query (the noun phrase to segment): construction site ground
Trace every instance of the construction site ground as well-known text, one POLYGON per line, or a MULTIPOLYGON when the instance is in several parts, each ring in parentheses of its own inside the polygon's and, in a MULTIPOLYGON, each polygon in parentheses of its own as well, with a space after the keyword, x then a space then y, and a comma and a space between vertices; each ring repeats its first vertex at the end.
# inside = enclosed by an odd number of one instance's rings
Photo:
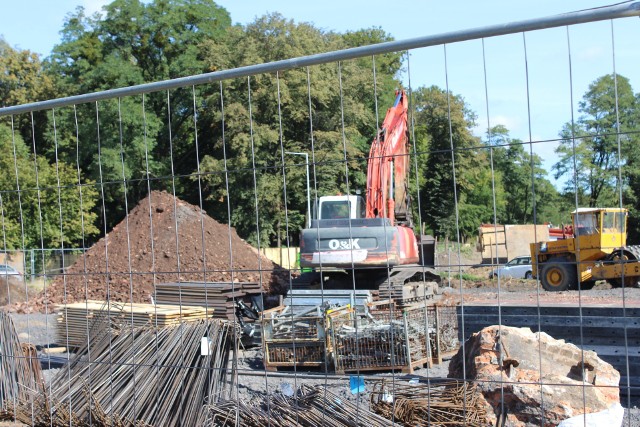
MULTIPOLYGON (((87 298, 104 299, 107 289, 112 300, 148 302, 157 283, 181 281, 252 281, 261 283, 266 292, 283 293, 293 275, 263 257, 228 226, 217 222, 197 207, 176 199, 164 192, 153 192, 130 211, 127 220, 119 224, 105 237, 92 246, 64 276, 41 277, 38 282, 47 286, 29 290, 23 281, 12 281, 1 287, 0 303, 10 310, 21 342, 35 344, 39 348, 56 343, 56 307, 63 302, 81 301, 87 298)), ((438 270, 442 277, 440 305, 530 305, 535 306, 568 305, 612 307, 640 307, 640 288, 613 288, 605 282, 598 283, 591 291, 544 292, 536 280, 512 279, 489 280, 489 274, 495 266, 482 265, 479 254, 465 246, 461 251, 440 250, 437 258, 438 270)), ((368 393, 352 395, 349 386, 349 376, 326 375, 319 369, 282 370, 275 373, 263 371, 261 347, 240 349, 238 356, 238 386, 232 388, 232 398, 249 399, 276 391, 287 392, 302 384, 327 385, 342 398, 368 405, 368 393)), ((629 400, 625 397, 621 403, 628 410, 624 425, 640 427, 640 399, 629 400)), ((448 374, 448 358, 440 364, 419 369, 411 377, 445 378, 448 374)), ((56 363, 44 364, 44 376, 47 381, 63 368, 58 361, 73 357, 71 353, 56 354, 56 363)), ((400 372, 368 372, 363 374, 370 379, 390 377, 407 378, 400 372)))
MULTIPOLYGON (((580 304, 584 306, 640 306, 640 288, 616 289, 605 283, 600 283, 592 290, 580 292, 576 291, 549 293, 539 289, 535 280, 508 279, 499 281, 488 279, 489 267, 470 267, 465 270, 464 278, 454 275, 444 281, 445 290, 441 301, 448 304, 484 304, 521 305, 525 304, 540 305, 551 305, 580 304)), ((262 351, 260 347, 241 348, 238 355, 238 386, 233 388, 231 397, 247 400, 269 393, 280 392, 287 392, 303 384, 313 385, 322 384, 329 387, 342 398, 368 406, 369 397, 367 392, 355 395, 350 392, 348 375, 326 375, 318 368, 284 369, 274 372, 265 372, 262 363, 262 351)), ((13 318, 21 340, 41 346, 55 342, 56 315, 39 313, 21 314, 13 313, 13 318)), ((413 375, 406 375, 399 372, 370 372, 362 373, 368 380, 393 377, 398 378, 426 377, 433 378, 445 378, 448 374, 449 357, 444 358, 443 363, 427 368, 418 369, 413 375)), ((640 398, 631 398, 623 397, 620 402, 625 409, 625 426, 640 427, 640 398)), ((43 366, 45 379, 49 381, 62 367, 54 363, 51 367, 43 366)), ((73 354, 65 353, 58 357, 73 357, 73 354)))

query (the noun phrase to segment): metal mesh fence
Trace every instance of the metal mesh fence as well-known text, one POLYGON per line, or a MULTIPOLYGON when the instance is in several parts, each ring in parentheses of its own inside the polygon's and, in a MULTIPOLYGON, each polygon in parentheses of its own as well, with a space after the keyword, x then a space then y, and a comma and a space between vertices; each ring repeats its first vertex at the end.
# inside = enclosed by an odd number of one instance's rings
POLYGON ((396 425, 555 425, 575 415, 605 425, 640 425, 636 406, 640 392, 640 291, 637 165, 640 105, 628 82, 637 82, 638 47, 616 33, 638 35, 639 4, 625 4, 529 21, 371 45, 0 109, 0 147, 6 159, 0 189, 2 249, 7 266, 0 276, 10 320, 0 319, 12 351, 2 354, 2 419, 33 425, 335 426, 396 425), (595 69, 576 69, 585 54, 599 57, 595 69), (464 101, 465 91, 482 103, 473 112, 464 101), (393 76, 384 70, 395 60, 399 65, 393 76))

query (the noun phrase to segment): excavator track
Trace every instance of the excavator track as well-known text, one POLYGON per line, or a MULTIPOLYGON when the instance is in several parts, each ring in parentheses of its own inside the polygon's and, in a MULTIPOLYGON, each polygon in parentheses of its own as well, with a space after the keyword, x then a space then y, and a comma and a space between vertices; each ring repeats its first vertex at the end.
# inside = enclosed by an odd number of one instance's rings
POLYGON ((329 279, 322 282, 321 275, 315 272, 311 273, 306 273, 293 280, 292 285, 294 289, 322 288, 327 289, 355 289, 365 289, 378 290, 380 300, 393 299, 399 307, 426 300, 433 300, 441 293, 439 286, 441 279, 434 269, 417 265, 406 265, 394 268, 388 273, 382 270, 373 271, 368 275, 359 276, 355 278, 343 271, 326 272, 322 275, 329 279))
POLYGON ((440 294, 439 285, 441 278, 433 269, 417 265, 407 265, 392 270, 387 279, 380 283, 378 287, 380 299, 391 299, 401 306, 414 302, 433 299, 440 294))

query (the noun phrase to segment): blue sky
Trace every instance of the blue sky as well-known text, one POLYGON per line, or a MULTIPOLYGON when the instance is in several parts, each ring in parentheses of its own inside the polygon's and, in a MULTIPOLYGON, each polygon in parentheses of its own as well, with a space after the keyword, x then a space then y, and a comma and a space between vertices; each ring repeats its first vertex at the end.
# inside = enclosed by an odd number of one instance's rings
MULTIPOLYGON (((446 76, 451 92, 462 95, 478 116, 477 134, 482 136, 488 125, 504 124, 510 130, 512 136, 527 141, 555 140, 563 124, 570 119, 572 111, 577 118, 577 105, 589 84, 598 77, 613 71, 614 63, 618 73, 630 78, 635 91, 640 91, 640 49, 636 46, 640 37, 640 21, 637 17, 617 20, 612 25, 610 21, 583 25, 569 29, 561 28, 516 35, 485 39, 484 46, 487 75, 487 98, 485 89, 482 41, 452 44, 447 47, 446 74, 443 47, 432 47, 413 51, 411 55, 411 86, 431 85, 446 86, 446 76), (569 72, 569 43, 571 56, 571 72, 569 72), (527 52, 525 62, 524 44, 527 52)), ((440 1, 335 1, 309 2, 297 0, 224 0, 217 2, 229 11, 234 23, 247 24, 266 13, 277 12, 297 22, 310 22, 322 30, 342 32, 370 27, 381 27, 398 40, 541 17, 610 4, 604 1, 580 0, 539 0, 532 2, 499 0, 469 1, 458 0, 440 1)), ((0 15, 0 33, 10 45, 36 52, 46 56, 57 42, 65 15, 81 5, 92 13, 108 2, 101 0, 25 0, 21 2, 0 0, 8 4, 0 15)), ((534 144, 534 150, 544 158, 547 169, 555 162, 555 142, 534 144)), ((402 79, 408 83, 406 71, 402 79)))

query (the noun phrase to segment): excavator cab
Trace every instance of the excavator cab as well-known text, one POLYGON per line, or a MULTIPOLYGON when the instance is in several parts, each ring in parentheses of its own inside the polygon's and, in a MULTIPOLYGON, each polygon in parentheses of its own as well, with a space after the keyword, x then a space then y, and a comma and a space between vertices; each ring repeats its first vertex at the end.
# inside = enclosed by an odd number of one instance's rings
POLYGON ((365 203, 361 195, 343 195, 341 196, 323 196, 319 198, 317 202, 316 213, 314 219, 324 220, 329 219, 350 219, 365 218, 365 203))

